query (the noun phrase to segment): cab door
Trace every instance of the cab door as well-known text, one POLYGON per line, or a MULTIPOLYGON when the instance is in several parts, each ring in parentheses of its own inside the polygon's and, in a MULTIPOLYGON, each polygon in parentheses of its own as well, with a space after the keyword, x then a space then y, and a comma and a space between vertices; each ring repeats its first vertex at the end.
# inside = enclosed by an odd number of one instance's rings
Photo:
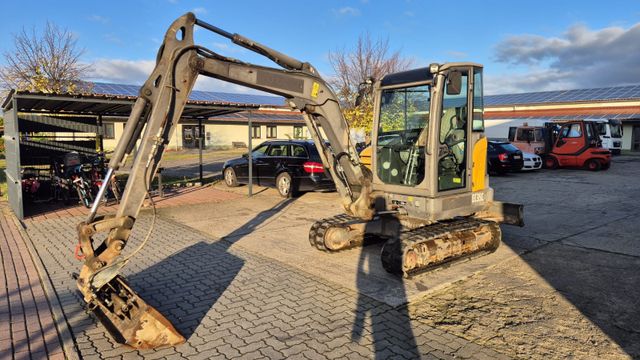
POLYGON ((585 130, 582 123, 577 122, 575 123, 568 123, 562 126, 554 146, 553 153, 557 155, 558 162, 560 166, 577 166, 577 155, 583 152, 586 144, 585 137, 585 130))

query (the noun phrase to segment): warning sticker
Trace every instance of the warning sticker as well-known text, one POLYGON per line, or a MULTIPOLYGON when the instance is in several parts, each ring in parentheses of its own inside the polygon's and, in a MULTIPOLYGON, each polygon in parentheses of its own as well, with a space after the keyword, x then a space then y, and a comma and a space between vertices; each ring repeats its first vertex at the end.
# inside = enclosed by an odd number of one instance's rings
POLYGON ((320 86, 319 83, 315 82, 313 82, 312 86, 311 97, 313 98, 317 98, 318 96, 320 86))

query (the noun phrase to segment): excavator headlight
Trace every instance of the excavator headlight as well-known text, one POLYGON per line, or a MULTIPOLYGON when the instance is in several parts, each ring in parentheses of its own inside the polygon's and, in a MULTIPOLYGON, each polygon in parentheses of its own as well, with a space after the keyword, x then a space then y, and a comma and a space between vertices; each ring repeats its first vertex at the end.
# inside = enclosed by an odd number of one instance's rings
POLYGON ((439 65, 437 63, 433 63, 429 65, 429 70, 432 74, 436 74, 439 70, 439 65))

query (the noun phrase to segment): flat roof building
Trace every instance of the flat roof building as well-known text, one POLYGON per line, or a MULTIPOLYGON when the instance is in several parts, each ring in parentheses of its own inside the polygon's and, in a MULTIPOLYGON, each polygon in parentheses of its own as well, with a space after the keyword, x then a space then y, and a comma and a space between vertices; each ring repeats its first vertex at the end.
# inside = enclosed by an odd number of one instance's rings
POLYGON ((506 138, 509 126, 521 125, 525 122, 537 120, 600 119, 613 119, 620 120, 623 126, 622 150, 640 151, 640 84, 627 86, 551 91, 497 95, 485 96, 485 110, 484 114, 487 137, 506 138))

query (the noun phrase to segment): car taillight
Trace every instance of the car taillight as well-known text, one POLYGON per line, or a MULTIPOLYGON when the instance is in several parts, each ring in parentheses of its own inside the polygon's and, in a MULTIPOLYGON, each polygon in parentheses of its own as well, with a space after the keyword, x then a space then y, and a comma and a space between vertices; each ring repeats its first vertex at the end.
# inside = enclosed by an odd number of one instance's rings
POLYGON ((506 153, 502 153, 498 155, 499 160, 502 161, 506 161, 508 158, 508 154, 506 153))
POLYGON ((316 162, 305 162, 303 165, 305 172, 310 173, 322 173, 324 172, 324 168, 323 164, 316 162))

